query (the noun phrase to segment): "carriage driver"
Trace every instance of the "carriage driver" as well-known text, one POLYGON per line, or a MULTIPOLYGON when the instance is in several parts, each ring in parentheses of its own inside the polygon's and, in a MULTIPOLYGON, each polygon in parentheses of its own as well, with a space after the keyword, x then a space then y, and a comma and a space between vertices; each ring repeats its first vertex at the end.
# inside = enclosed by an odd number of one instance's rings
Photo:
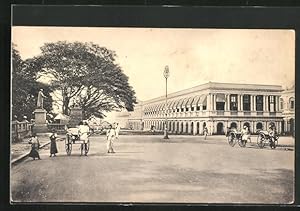
POLYGON ((269 128, 268 133, 270 137, 270 141, 272 141, 272 143, 275 139, 275 128, 271 125, 269 125, 269 128))
POLYGON ((248 141, 246 140, 250 139, 250 133, 248 127, 245 125, 242 130, 241 133, 243 142, 244 141, 248 141))
POLYGON ((79 124, 79 128, 78 133, 79 131, 80 140, 82 140, 84 142, 85 156, 87 156, 87 148, 88 138, 90 131, 88 124, 85 121, 83 124, 82 120, 79 124))

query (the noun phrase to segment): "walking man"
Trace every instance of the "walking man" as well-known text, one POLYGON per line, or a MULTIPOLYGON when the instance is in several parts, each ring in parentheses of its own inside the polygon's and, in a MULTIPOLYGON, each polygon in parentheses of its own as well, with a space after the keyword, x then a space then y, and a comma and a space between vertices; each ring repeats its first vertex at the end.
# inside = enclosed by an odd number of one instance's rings
POLYGON ((106 133, 107 139, 107 151, 108 149, 107 153, 115 153, 114 149, 113 148, 113 142, 116 136, 116 132, 115 128, 111 127, 113 126, 111 124, 110 127, 107 131, 107 135, 106 133))

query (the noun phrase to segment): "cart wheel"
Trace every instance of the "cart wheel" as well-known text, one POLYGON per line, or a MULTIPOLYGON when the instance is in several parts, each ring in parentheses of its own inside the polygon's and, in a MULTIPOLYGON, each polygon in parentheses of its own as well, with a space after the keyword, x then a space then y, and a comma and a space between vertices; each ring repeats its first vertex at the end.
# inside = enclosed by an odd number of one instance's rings
POLYGON ((65 141, 65 146, 66 152, 68 156, 71 155, 72 147, 72 141, 69 139, 71 139, 69 135, 67 134, 65 141))
POLYGON ((245 147, 246 146, 246 142, 248 141, 242 140, 241 137, 238 141, 239 146, 241 147, 245 147))
POLYGON ((229 145, 233 147, 236 143, 236 137, 235 133, 231 132, 230 132, 228 136, 228 141, 229 145))
POLYGON ((257 139, 257 145, 260 147, 258 148, 263 148, 265 144, 265 135, 261 133, 259 133, 257 139))

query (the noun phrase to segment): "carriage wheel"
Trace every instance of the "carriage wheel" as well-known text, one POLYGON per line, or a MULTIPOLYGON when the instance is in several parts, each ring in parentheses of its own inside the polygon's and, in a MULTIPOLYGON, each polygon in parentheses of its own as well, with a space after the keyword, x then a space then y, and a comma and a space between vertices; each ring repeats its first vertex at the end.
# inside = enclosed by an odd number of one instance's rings
POLYGON ((228 136, 228 141, 229 145, 233 147, 236 143, 236 137, 235 133, 231 132, 230 132, 228 136))
POLYGON ((246 141, 244 140, 242 140, 241 136, 238 141, 239 146, 241 147, 245 147, 246 145, 246 141))
POLYGON ((263 148, 265 144, 265 135, 261 133, 259 133, 257 139, 257 145, 260 147, 258 148, 263 148))
POLYGON ((71 139, 69 135, 67 134, 65 141, 65 147, 67 155, 71 155, 72 147, 72 141, 69 139, 71 139))

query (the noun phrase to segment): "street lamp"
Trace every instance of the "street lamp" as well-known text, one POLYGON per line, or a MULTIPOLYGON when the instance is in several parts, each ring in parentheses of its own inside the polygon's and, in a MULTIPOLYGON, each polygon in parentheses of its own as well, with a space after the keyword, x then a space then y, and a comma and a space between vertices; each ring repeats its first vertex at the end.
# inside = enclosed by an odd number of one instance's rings
POLYGON ((165 122, 164 135, 164 139, 169 139, 168 134, 167 119, 167 80, 170 74, 169 69, 169 67, 167 66, 165 66, 164 73, 163 73, 166 80, 166 93, 165 108, 165 119, 166 117, 165 122))

